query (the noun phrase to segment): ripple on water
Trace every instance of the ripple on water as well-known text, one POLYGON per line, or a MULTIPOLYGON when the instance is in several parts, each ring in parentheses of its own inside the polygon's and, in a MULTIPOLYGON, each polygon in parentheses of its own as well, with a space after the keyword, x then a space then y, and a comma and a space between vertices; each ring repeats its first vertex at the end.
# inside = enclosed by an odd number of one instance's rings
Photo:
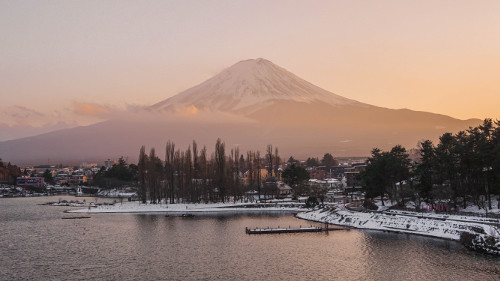
POLYGON ((0 215, 6 220, 1 220, 0 247, 1 280, 50 280, 65 279, 88 280, 251 280, 406 280, 438 279, 443 280, 497 280, 499 259, 466 250, 456 242, 409 235, 360 230, 274 235, 246 235, 244 227, 287 226, 297 227, 311 224, 290 216, 267 216, 263 215, 183 218, 158 215, 118 214, 92 214, 92 218, 87 220, 60 220, 66 207, 38 206, 54 198, 19 198, 15 199, 0 199, 0 215))

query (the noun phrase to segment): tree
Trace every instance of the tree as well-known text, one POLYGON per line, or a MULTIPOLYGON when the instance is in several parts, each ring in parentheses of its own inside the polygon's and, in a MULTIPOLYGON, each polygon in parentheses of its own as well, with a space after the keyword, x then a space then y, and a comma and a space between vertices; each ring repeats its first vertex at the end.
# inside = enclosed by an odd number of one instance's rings
POLYGON ((46 169, 43 175, 44 181, 49 184, 53 184, 55 183, 52 175, 51 171, 50 171, 47 169, 46 169))
POLYGON ((273 170, 274 162, 274 158, 272 145, 268 145, 267 147, 266 154, 267 167, 268 177, 269 177, 273 176, 274 168, 273 170))
POLYGON ((224 175, 225 171, 225 143, 220 140, 220 138, 218 138, 216 142, 215 151, 215 166, 216 182, 219 192, 219 197, 222 202, 225 202, 226 190, 225 179, 224 175))
POLYGON ((494 136, 494 125, 492 119, 485 119, 482 125, 478 127, 479 138, 478 145, 478 155, 481 160, 480 161, 483 167, 482 168, 484 180, 484 186, 485 188, 484 192, 486 196, 488 204, 488 208, 491 209, 491 193, 490 189, 493 187, 495 179, 493 172, 493 164, 495 160, 495 156, 494 151, 495 143, 493 142, 494 136))
POLYGON ((322 165, 327 166, 325 167, 330 167, 337 166, 338 164, 337 162, 330 153, 325 153, 321 161, 322 165))
POLYGON ((254 155, 254 159, 256 171, 256 180, 258 191, 258 195, 259 201, 261 198, 261 162, 260 151, 256 151, 254 155))
POLYGON ((280 175, 278 175, 279 167, 280 169, 281 160, 279 154, 278 147, 275 147, 274 162, 274 173, 277 178, 280 178, 280 175))
POLYGON ((301 163, 292 156, 290 156, 287 162, 288 165, 294 165, 292 164, 298 165, 301 163))
POLYGON ((105 173, 105 177, 118 179, 120 181, 131 181, 134 177, 134 176, 127 163, 124 159, 123 157, 120 157, 117 164, 115 164, 105 173))
POLYGON ((162 162, 156 155, 155 149, 151 148, 147 163, 146 165, 147 169, 147 184, 149 188, 150 196, 151 203, 160 203, 161 201, 160 188, 160 184, 162 179, 163 173, 163 166, 162 162))
POLYGON ((239 178, 240 172, 240 167, 239 162, 241 158, 240 157, 239 147, 234 148, 234 153, 232 153, 232 171, 232 176, 231 174, 234 183, 233 184, 233 193, 236 199, 236 197, 238 197, 242 198, 242 194, 240 186, 240 176, 239 178))
POLYGON ((202 185, 202 189, 201 191, 203 195, 202 197, 205 202, 208 202, 209 199, 208 194, 209 196, 208 188, 209 184, 208 183, 210 175, 209 163, 208 162, 206 154, 207 151, 205 145, 200 152, 199 160, 199 164, 200 174, 202 185))
POLYGON ((492 191, 492 193, 497 195, 497 206, 500 210, 500 120, 495 121, 496 128, 493 129, 491 141, 493 145, 492 146, 492 150, 491 152, 493 159, 492 165, 490 173, 493 174, 492 191))
POLYGON ((309 180, 309 173, 303 167, 293 164, 289 166, 283 171, 283 178, 285 182, 286 183, 296 190, 298 194, 299 194, 305 190, 302 190, 304 186, 303 187, 304 182, 309 180))
POLYGON ((145 152, 145 146, 142 146, 140 150, 138 165, 138 169, 139 189, 139 196, 142 202, 142 203, 146 203, 147 199, 147 188, 146 184, 147 170, 148 157, 145 152))
POLYGON ((436 158, 436 168, 438 177, 437 178, 437 183, 443 185, 449 185, 452 191, 452 194, 450 194, 450 198, 453 198, 454 203, 458 194, 458 183, 457 178, 458 169, 457 142, 455 137, 450 133, 444 133, 439 139, 439 143, 435 149, 436 158))
POLYGON ((383 201, 385 194, 389 194, 391 200, 394 199, 401 199, 404 204, 404 198, 402 188, 404 181, 409 179, 410 162, 408 156, 404 147, 398 145, 393 147, 390 152, 382 152, 376 148, 372 150, 372 156, 368 160, 369 163, 364 171, 360 173, 361 184, 365 188, 367 197, 381 196, 382 203, 384 206, 384 201, 383 201))
POLYGON ((361 180, 361 184, 364 188, 366 192, 366 197, 372 197, 380 196, 382 201, 382 205, 385 205, 384 201, 384 197, 387 191, 389 183, 388 158, 388 152, 381 152, 378 148, 374 148, 371 153, 372 156, 368 160, 368 164, 365 170, 361 172, 359 176, 361 180))
POLYGON ((165 187, 166 190, 164 191, 170 199, 170 203, 173 204, 175 199, 175 170, 174 165, 175 147, 175 143, 174 143, 169 140, 166 145, 165 162, 165 174, 167 182, 167 184, 165 187))
POLYGON ((306 166, 309 167, 316 167, 320 166, 320 162, 319 162, 318 158, 313 158, 309 157, 306 161, 306 166))
POLYGON ((396 146, 392 148, 389 154, 390 155, 389 170, 390 168, 391 181, 393 189, 393 195, 397 201, 401 198, 401 202, 404 206, 404 201, 405 197, 403 193, 403 187, 410 178, 410 163, 409 156, 405 148, 400 145, 396 145, 396 146))
POLYGON ((417 164, 415 173, 419 180, 418 185, 417 183, 418 192, 421 197, 427 198, 431 197, 431 194, 435 180, 436 174, 435 168, 437 164, 436 161, 435 148, 431 140, 426 140, 419 143, 420 162, 417 164))

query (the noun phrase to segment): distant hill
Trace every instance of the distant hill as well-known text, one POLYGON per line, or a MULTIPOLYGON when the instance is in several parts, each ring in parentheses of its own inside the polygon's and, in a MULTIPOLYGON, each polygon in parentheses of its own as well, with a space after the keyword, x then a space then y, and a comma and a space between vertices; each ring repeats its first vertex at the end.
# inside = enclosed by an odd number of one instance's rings
POLYGON ((387 149, 397 144, 401 144, 409 148, 415 147, 418 141, 424 139, 436 140, 443 132, 456 132, 481 123, 479 119, 461 120, 438 114, 401 109, 391 109, 373 106, 343 97, 319 88, 265 59, 255 59, 242 61, 224 70, 207 81, 151 106, 141 113, 133 113, 93 125, 61 130, 32 137, 0 142, 0 158, 18 163, 57 161, 94 161, 128 155, 135 162, 141 145, 155 146, 159 155, 163 155, 164 146, 168 138, 184 149, 194 139, 201 145, 205 144, 210 152, 217 137, 222 137, 229 149, 238 144, 242 152, 247 149, 265 149, 267 143, 279 147, 281 155, 298 157, 317 156, 329 152, 336 156, 367 156, 373 147, 387 149))

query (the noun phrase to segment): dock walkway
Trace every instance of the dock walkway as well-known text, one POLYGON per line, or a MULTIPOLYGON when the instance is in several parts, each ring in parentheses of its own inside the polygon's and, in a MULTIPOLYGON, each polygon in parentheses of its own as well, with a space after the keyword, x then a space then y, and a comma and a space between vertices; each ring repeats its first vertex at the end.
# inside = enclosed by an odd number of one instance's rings
POLYGON ((270 234, 291 233, 314 232, 323 232, 343 230, 348 230, 351 228, 341 227, 330 227, 327 225, 323 228, 324 227, 320 227, 312 226, 308 227, 290 228, 292 227, 286 228, 280 228, 279 226, 276 228, 257 228, 251 229, 247 227, 246 228, 245 230, 247 234, 270 234))

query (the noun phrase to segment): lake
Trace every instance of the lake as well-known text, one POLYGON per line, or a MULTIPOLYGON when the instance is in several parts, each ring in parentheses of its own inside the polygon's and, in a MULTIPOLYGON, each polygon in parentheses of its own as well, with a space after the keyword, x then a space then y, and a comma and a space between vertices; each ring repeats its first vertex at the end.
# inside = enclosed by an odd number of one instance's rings
MULTIPOLYGON (((249 235, 245 234, 245 227, 293 227, 315 225, 313 223, 298 219, 290 215, 243 215, 208 217, 168 217, 156 214, 91 214, 89 219, 66 220, 60 218, 81 215, 62 213, 72 207, 43 206, 38 204, 56 201, 60 198, 68 200, 76 198, 68 197, 0 198, 0 280, 249 280, 498 280, 500 276, 500 258, 467 250, 457 242, 411 235, 359 230, 312 233, 249 235)), ((110 201, 99 198, 98 202, 110 201)), ((92 201, 96 198, 85 198, 92 201)))

